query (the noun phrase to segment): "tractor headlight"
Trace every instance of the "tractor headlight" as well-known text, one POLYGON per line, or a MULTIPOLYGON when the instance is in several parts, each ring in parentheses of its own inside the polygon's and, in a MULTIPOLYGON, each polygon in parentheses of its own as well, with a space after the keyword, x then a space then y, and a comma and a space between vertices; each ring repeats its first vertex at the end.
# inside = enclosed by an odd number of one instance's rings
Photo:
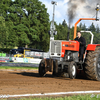
POLYGON ((65 45, 66 44, 61 45, 64 47, 65 45))
POLYGON ((68 56, 68 60, 70 60, 70 56, 68 56))

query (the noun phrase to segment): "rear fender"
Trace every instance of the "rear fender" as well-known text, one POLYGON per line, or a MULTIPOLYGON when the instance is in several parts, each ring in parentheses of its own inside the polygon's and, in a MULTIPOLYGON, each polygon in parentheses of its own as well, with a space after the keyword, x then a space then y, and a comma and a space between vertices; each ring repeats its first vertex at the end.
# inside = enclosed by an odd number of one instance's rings
POLYGON ((89 51, 95 51, 96 47, 99 46, 100 46, 100 44, 90 44, 88 45, 86 50, 89 51))

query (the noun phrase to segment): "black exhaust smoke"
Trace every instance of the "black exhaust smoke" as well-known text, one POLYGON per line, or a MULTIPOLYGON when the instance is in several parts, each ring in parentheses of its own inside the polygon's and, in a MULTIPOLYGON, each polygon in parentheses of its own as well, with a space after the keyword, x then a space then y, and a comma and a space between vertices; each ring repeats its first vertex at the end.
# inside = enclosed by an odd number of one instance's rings
POLYGON ((99 3, 100 5, 100 0, 69 0, 68 5, 67 13, 69 25, 70 27, 71 25, 72 24, 74 19, 76 16, 77 15, 79 15, 79 13, 78 13, 81 8, 82 8, 82 13, 85 15, 83 16, 87 17, 89 16, 85 16, 86 15, 91 15, 91 19, 95 13, 95 8, 97 3, 99 3))
MULTIPOLYGON (((72 26, 73 21, 75 18, 77 14, 80 14, 78 13, 79 9, 83 8, 82 9, 82 13, 84 14, 85 17, 85 14, 90 15, 91 15, 92 18, 95 13, 95 8, 97 3, 100 3, 100 0, 69 0, 68 5, 67 13, 68 19, 69 27, 67 35, 67 40, 69 40, 70 26, 72 26)), ((86 15, 86 17, 87 17, 87 16, 86 15)))
POLYGON ((77 7, 77 5, 76 4, 72 4, 72 0, 70 0, 68 6, 69 4, 68 10, 67 14, 68 12, 68 22, 69 24, 67 36, 67 41, 69 41, 70 29, 71 23, 72 25, 73 20, 76 15, 76 11, 75 11, 77 7))

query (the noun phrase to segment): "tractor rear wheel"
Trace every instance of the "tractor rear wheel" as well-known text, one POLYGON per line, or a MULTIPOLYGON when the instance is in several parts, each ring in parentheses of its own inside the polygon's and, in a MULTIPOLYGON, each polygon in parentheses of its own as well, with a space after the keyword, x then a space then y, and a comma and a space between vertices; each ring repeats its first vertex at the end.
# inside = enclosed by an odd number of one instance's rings
POLYGON ((85 69, 86 77, 89 79, 100 81, 100 47, 98 47, 100 46, 96 47, 95 51, 88 51, 87 56, 85 62, 85 69))
POLYGON ((71 61, 68 67, 68 72, 69 76, 71 79, 75 79, 76 77, 76 65, 74 61, 71 61))
POLYGON ((39 65, 39 74, 41 77, 45 75, 46 71, 45 73, 45 60, 44 59, 42 60, 41 61, 39 65))

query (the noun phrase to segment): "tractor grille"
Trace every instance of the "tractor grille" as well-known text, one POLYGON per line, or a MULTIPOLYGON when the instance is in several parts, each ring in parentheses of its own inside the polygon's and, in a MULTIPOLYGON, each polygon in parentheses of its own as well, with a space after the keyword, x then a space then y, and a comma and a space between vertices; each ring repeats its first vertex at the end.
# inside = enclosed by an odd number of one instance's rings
POLYGON ((50 52, 50 56, 56 56, 61 57, 61 41, 57 40, 59 41, 55 40, 53 41, 51 41, 50 52))

